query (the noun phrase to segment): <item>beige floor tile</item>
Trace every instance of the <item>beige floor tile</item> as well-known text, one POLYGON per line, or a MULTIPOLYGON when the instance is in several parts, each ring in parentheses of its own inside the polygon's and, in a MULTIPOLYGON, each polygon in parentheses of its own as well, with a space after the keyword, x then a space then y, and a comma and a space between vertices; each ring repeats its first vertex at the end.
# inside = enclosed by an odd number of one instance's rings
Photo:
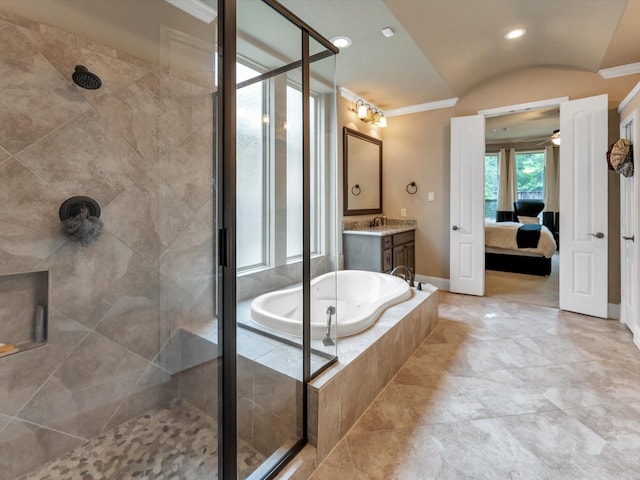
POLYGON ((349 450, 345 441, 343 439, 333 450, 318 469, 311 475, 310 480, 332 479, 349 480, 359 480, 349 450))
MULTIPOLYGON (((439 292, 439 324, 408 360, 347 434, 346 445, 359 479, 477 479, 584 480, 637 479, 640 469, 637 451, 640 441, 640 353, 627 329, 617 322, 560 311, 554 308, 486 297, 477 297, 439 292)), ((335 450, 316 471, 312 479, 354 478, 333 469, 336 465, 350 465, 344 450, 335 450)))
POLYGON ((429 429, 409 429, 348 434, 346 439, 359 479, 376 480, 411 480, 445 478, 449 478, 445 473, 445 465, 440 445, 429 433, 429 429))

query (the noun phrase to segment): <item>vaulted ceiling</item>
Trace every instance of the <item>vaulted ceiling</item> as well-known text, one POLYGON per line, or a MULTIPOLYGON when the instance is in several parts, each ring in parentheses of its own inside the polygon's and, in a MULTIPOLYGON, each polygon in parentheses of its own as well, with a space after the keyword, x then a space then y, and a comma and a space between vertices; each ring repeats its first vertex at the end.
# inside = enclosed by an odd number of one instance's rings
POLYGON ((633 0, 282 0, 282 3, 328 38, 344 34, 352 39, 352 45, 342 50, 338 58, 338 84, 369 100, 384 110, 463 96, 475 87, 497 76, 528 67, 549 66, 595 72, 601 69, 640 62, 640 1, 633 0), (503 34, 514 27, 524 27, 528 32, 523 38, 509 41, 504 39, 503 34), (380 29, 388 26, 396 31, 395 37, 385 38, 380 29))

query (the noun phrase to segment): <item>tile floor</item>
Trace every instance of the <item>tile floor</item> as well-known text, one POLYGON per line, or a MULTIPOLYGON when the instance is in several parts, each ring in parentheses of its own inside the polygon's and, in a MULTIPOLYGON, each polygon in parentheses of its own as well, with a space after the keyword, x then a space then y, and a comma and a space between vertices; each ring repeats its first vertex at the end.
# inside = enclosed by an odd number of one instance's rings
MULTIPOLYGON (((18 480, 123 480, 128 479, 151 480, 210 480, 217 477, 218 451, 217 424, 194 406, 184 400, 172 403, 168 408, 157 408, 117 427, 35 471, 23 476, 18 480)), ((238 447, 238 458, 239 478, 244 479, 266 459, 244 442, 240 441, 238 447)))
POLYGON ((440 292, 439 324, 343 439, 315 471, 311 478, 317 480, 338 478, 342 480, 443 479, 619 480, 640 478, 640 352, 633 344, 630 332, 618 322, 574 314, 543 306, 527 305, 496 298, 467 296, 440 292))
POLYGON ((540 276, 488 270, 485 271, 485 296, 501 298, 507 300, 559 308, 559 252, 552 257, 552 270, 550 276, 540 276))

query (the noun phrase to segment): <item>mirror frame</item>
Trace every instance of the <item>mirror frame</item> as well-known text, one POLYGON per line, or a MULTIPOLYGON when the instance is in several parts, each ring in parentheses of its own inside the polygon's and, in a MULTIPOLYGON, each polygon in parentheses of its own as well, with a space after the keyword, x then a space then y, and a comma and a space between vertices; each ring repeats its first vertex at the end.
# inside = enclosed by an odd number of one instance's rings
POLYGON ((343 129, 343 216, 364 215, 382 213, 382 161, 383 157, 382 152, 382 140, 377 139, 345 126, 343 129), (352 138, 368 142, 378 146, 378 174, 379 198, 378 207, 374 208, 356 209, 348 209, 349 189, 348 169, 349 163, 349 139, 352 138))

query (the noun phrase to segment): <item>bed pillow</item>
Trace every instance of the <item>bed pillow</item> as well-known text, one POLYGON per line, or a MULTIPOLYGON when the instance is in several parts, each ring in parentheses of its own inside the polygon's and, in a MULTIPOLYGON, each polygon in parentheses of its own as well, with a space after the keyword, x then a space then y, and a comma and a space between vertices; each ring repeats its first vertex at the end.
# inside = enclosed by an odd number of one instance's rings
POLYGON ((518 221, 523 224, 539 224, 540 222, 538 217, 520 216, 518 216, 518 221))

